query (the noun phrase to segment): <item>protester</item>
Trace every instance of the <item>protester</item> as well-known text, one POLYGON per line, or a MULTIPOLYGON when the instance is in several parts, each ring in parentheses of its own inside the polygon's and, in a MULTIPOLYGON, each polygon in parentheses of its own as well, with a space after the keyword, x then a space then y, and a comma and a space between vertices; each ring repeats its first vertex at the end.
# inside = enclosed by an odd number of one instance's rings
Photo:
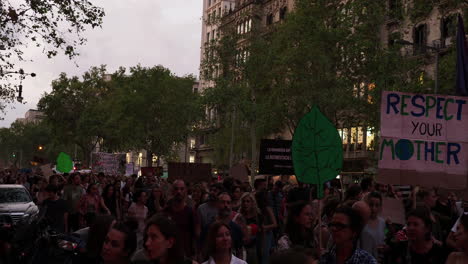
POLYGON ((257 238, 261 236, 261 228, 263 220, 263 217, 257 206, 257 204, 254 195, 250 193, 244 193, 240 199, 241 205, 239 210, 239 214, 233 219, 241 228, 243 232, 244 243, 244 247, 246 251, 246 259, 247 263, 252 264, 259 263, 260 259, 257 253, 257 238))
POLYGON ((179 237, 186 256, 191 257, 195 254, 194 249, 195 245, 193 243, 194 238, 198 236, 200 231, 195 230, 197 229, 195 213, 193 209, 187 205, 186 201, 187 195, 187 189, 184 180, 175 180, 172 187, 172 199, 168 201, 168 205, 164 211, 176 223, 179 237))
MULTIPOLYGON (((63 199, 67 202, 67 206, 69 210, 69 228, 73 231, 79 229, 80 217, 78 205, 81 199, 85 192, 81 185, 81 179, 79 174, 75 174, 71 176, 72 183, 64 187, 63 192, 63 199)), ((52 184, 55 184, 54 181, 51 181, 52 184)))
POLYGON ((358 201, 362 199, 363 195, 363 194, 362 190, 360 186, 355 184, 350 186, 349 186, 346 192, 344 201, 358 201))
POLYGON ((400 241, 391 245, 391 250, 388 255, 389 263, 401 264, 424 263, 445 263, 448 253, 442 246, 434 242, 432 235, 432 230, 433 222, 431 219, 430 211, 425 207, 420 206, 408 213, 407 220, 406 234, 408 241, 400 241))
POLYGON ((240 259, 233 255, 233 246, 231 233, 230 228, 226 223, 220 222, 214 222, 211 226, 207 236, 206 244, 206 248, 205 252, 207 260, 202 264, 245 264, 248 263, 240 259))
MULTIPOLYGON (((38 188, 35 196, 37 205, 42 205, 43 201, 49 198, 49 195, 47 191, 45 190, 48 185, 47 180, 45 179, 39 179, 38 183, 37 184, 37 188, 38 188)), ((57 186, 57 193, 61 192, 60 191, 57 186)))
POLYGON ((101 215, 97 216, 94 222, 90 227, 75 232, 80 235, 79 238, 85 242, 85 253, 81 257, 81 263, 91 264, 98 263, 100 258, 103 245, 108 232, 111 227, 115 222, 115 218, 110 215, 101 215))
POLYGON ((446 225, 450 225, 450 219, 448 218, 442 219, 440 214, 433 210, 437 204, 438 196, 435 189, 431 188, 432 189, 420 189, 417 193, 417 205, 424 206, 429 210, 432 223, 432 233, 433 237, 437 240, 437 243, 442 244, 447 234, 444 230, 443 223, 447 226, 447 231, 449 227, 446 225))
POLYGON ((232 191, 232 207, 233 211, 238 211, 241 205, 241 199, 240 199, 242 195, 243 194, 240 186, 236 185, 234 185, 232 191))
POLYGON ((329 224, 329 228, 332 234, 333 242, 333 246, 330 251, 321 256, 320 263, 323 264, 333 264, 337 263, 356 264, 377 264, 375 258, 365 251, 355 247, 360 235, 362 228, 362 220, 358 213, 348 207, 340 207, 335 212, 329 224))
POLYGON ((275 243, 274 242, 273 230, 278 227, 277 222, 272 209, 268 202, 268 191, 262 191, 256 192, 255 196, 257 203, 258 208, 263 217, 261 228, 262 232, 262 238, 258 241, 260 242, 259 246, 262 250, 260 259, 262 264, 266 264, 268 262, 270 255, 270 251, 273 247, 275 243))
POLYGON ((104 189, 102 195, 104 202, 104 203, 109 210, 112 215, 118 219, 120 218, 120 210, 118 201, 119 201, 115 187, 111 184, 108 184, 104 189))
POLYGON ((101 212, 105 212, 106 214, 110 214, 110 210, 106 206, 103 198, 99 195, 98 186, 93 183, 88 186, 87 193, 81 199, 78 205, 79 210, 81 217, 82 227, 90 226, 98 214, 101 214, 101 212))
POLYGON ((116 223, 108 232, 103 245, 101 255, 104 264, 130 264, 130 259, 137 246, 137 239, 134 230, 122 223, 116 223))
POLYGON ((207 229, 207 226, 214 221, 214 219, 218 213, 218 196, 224 188, 223 185, 219 184, 214 184, 210 186, 209 194, 207 202, 199 206, 197 213, 197 214, 199 218, 198 224, 200 225, 199 230, 207 229))
POLYGON ((224 192, 218 195, 218 213, 211 223, 210 223, 202 230, 201 235, 201 241, 205 241, 210 225, 215 222, 222 222, 226 224, 230 227, 232 237, 233 249, 233 254, 239 257, 242 253, 243 241, 243 235, 241 227, 232 220, 236 218, 236 213, 232 211, 231 202, 232 201, 230 195, 226 192, 224 192))
POLYGON ((468 263, 468 214, 464 214, 460 219, 455 236, 456 246, 462 252, 454 252, 450 254, 447 260, 446 264, 459 264, 468 263))
POLYGON ((147 201, 148 214, 150 217, 162 211, 166 204, 166 200, 160 187, 156 186, 152 188, 151 193, 147 201))
POLYGON ((48 197, 44 202, 41 210, 45 211, 44 215, 47 220, 50 227, 55 231, 59 233, 68 233, 68 210, 66 202, 58 196, 59 190, 57 186, 50 184, 45 188, 45 192, 47 193, 48 197))
POLYGON ((145 206, 147 198, 147 195, 145 191, 140 190, 135 193, 134 197, 134 201, 131 205, 128 210, 128 217, 131 218, 135 219, 138 223, 138 232, 137 236, 138 244, 138 248, 141 248, 143 245, 143 233, 145 226, 145 221, 148 215, 148 208, 145 206))
POLYGON ((385 236, 386 222, 383 218, 379 216, 382 210, 382 197, 380 193, 376 192, 370 192, 366 197, 365 201, 368 205, 370 209, 370 216, 365 226, 364 225, 363 233, 369 234, 371 237, 361 240, 361 248, 367 251, 371 254, 377 259, 380 257, 379 250, 385 247, 385 236))
POLYGON ((279 239, 278 244, 278 250, 283 250, 298 246, 308 248, 314 248, 316 245, 314 241, 313 227, 314 223, 314 216, 311 205, 303 201, 298 202, 294 203, 289 206, 288 217, 286 223, 285 230, 285 234, 279 239))
POLYGON ((366 197, 369 193, 374 191, 375 190, 375 186, 373 178, 369 177, 363 178, 360 184, 361 190, 362 188, 363 197, 366 197))
MULTIPOLYGON (((144 246, 147 257, 151 262, 161 264, 194 264, 197 263, 185 257, 183 251, 184 251, 180 240, 177 236, 177 227, 176 223, 167 217, 162 215, 154 215, 147 223, 144 233, 144 246)), ((138 264, 142 262, 134 262, 138 264)))

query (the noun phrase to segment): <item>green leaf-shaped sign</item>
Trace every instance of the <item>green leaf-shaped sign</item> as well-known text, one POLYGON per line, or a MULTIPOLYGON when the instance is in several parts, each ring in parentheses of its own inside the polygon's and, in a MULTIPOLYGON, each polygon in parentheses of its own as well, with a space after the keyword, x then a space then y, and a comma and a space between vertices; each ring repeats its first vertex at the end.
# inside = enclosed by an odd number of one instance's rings
POLYGON ((292 155, 295 174, 299 181, 310 184, 317 184, 319 198, 323 198, 323 183, 336 178, 341 172, 343 161, 342 140, 336 128, 319 110, 315 105, 310 113, 306 114, 300 121, 294 133, 292 145, 292 155))
POLYGON ((64 173, 69 173, 73 168, 73 162, 70 156, 62 152, 61 152, 58 157, 57 160, 57 165, 56 167, 57 171, 64 173))

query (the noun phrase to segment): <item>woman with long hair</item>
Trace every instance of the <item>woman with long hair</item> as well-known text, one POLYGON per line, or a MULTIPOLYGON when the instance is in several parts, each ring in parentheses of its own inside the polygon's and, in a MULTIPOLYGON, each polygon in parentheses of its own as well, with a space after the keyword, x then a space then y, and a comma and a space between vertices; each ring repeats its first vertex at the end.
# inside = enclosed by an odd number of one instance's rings
POLYGON ((81 217, 81 221, 83 226, 90 226, 92 222, 93 222, 97 215, 104 211, 108 214, 110 214, 110 211, 105 204, 103 198, 99 195, 98 186, 95 184, 91 184, 88 186, 87 193, 80 199, 78 206, 81 217))
MULTIPOLYGON (((374 257, 367 252, 356 247, 359 238, 363 227, 363 221, 358 212, 349 207, 343 206, 336 210, 329 224, 329 228, 332 234, 333 244, 330 250, 322 256, 319 263, 324 264, 364 263, 369 264, 378 264, 374 257)), ((425 262, 413 262, 416 263, 427 263, 425 262)), ((393 264, 397 262, 389 262, 393 264)))
POLYGON ((123 223, 117 223, 112 226, 107 234, 102 247, 101 256, 103 264, 129 264, 131 257, 133 253, 136 249, 137 244, 137 240, 135 232, 130 227, 123 223))
POLYGON ((148 215, 151 216, 158 213, 162 211, 166 204, 166 199, 160 187, 156 186, 152 188, 151 193, 148 199, 147 203, 148 211, 148 215))
POLYGON ((109 209, 111 214, 118 220, 120 216, 118 204, 117 193, 114 185, 112 184, 107 184, 104 189, 102 196, 105 204, 108 209, 109 209))
POLYGON ((165 215, 156 215, 148 220, 144 234, 144 246, 147 258, 154 263, 163 264, 194 264, 197 263, 189 259, 185 258, 183 248, 177 236, 178 232, 176 223, 165 215))
POLYGON ((259 262, 259 257, 257 253, 257 239, 260 235, 260 231, 262 231, 258 229, 262 226, 263 217, 259 211, 254 195, 251 193, 244 193, 240 199, 240 204, 239 213, 233 220, 241 227, 243 234, 244 243, 244 247, 246 251, 246 261, 250 264, 254 264, 259 262))
POLYGON ((208 232, 205 251, 207 261, 203 262, 203 264, 247 264, 247 262, 237 258, 232 253, 232 240, 231 233, 229 225, 222 222, 214 222, 211 226, 208 232))
POLYGON ((288 217, 286 223, 285 230, 285 234, 279 239, 278 244, 278 249, 283 250, 298 246, 308 248, 313 248, 315 247, 313 230, 314 226, 314 216, 312 206, 304 201, 297 201, 299 202, 292 203, 289 207, 288 217))

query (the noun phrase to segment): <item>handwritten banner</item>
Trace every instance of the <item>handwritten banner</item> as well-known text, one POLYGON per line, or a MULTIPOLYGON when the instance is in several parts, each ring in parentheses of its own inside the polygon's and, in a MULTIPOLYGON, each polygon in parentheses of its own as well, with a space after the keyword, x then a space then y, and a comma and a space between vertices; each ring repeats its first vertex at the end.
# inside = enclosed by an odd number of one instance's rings
POLYGON ((467 99, 462 97, 436 95, 414 94, 388 91, 382 93, 381 114, 381 130, 380 145, 378 154, 379 162, 379 180, 385 183, 394 184, 405 184, 427 186, 437 186, 452 189, 462 189, 466 187, 468 168, 467 169, 468 153, 468 110, 467 99))
POLYGON ((92 154, 92 171, 96 173, 102 172, 108 175, 124 175, 126 171, 126 154, 117 154, 109 153, 97 152, 92 154))

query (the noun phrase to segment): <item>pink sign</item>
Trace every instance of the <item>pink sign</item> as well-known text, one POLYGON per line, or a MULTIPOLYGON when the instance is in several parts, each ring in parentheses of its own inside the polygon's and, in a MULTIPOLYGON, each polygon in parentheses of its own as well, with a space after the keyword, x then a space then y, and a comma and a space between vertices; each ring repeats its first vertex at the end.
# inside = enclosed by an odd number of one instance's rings
POLYGON ((382 93, 381 114, 381 132, 379 152, 379 180, 385 183, 394 184, 407 184, 425 186, 435 186, 453 189, 462 189, 466 187, 468 172, 468 110, 467 99, 463 97, 402 93, 386 91, 382 93))

